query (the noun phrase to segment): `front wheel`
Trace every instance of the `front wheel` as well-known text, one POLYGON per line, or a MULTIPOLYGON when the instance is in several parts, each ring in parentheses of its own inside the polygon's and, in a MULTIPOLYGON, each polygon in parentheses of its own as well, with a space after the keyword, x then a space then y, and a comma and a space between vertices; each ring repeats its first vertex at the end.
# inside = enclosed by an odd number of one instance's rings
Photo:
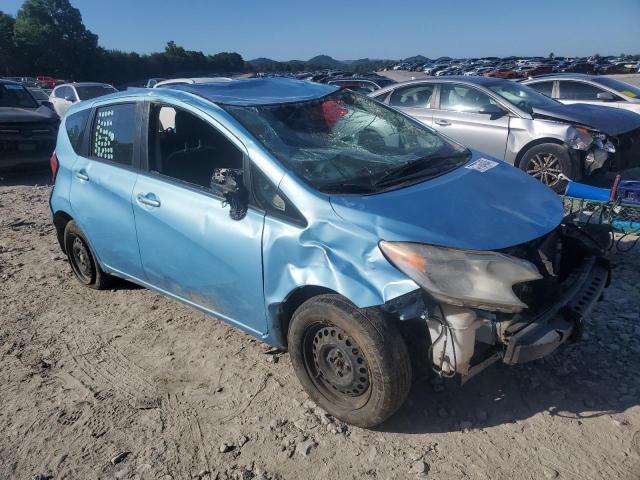
POLYGON ((561 176, 561 174, 565 177, 571 180, 577 179, 579 172, 579 167, 570 154, 568 150, 565 146, 551 143, 545 143, 534 146, 525 152, 519 164, 520 169, 537 179, 558 193, 564 193, 567 183, 561 176))
POLYGON ((292 319, 288 334, 289 349, 294 370, 302 385, 313 400, 330 414, 350 424, 362 427, 372 427, 386 420, 404 403, 411 386, 411 367, 407 348, 395 325, 377 309, 359 309, 347 300, 337 295, 322 295, 309 300, 296 310, 292 319))

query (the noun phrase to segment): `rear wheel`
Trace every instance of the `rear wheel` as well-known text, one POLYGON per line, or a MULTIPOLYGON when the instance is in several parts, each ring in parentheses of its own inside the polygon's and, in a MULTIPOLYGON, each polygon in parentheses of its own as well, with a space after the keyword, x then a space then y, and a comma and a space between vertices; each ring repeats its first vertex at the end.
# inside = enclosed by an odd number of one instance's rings
POLYGON ((411 366, 406 346, 394 324, 377 309, 359 309, 345 299, 337 295, 322 295, 308 300, 294 314, 288 334, 289 349, 294 369, 302 385, 313 400, 330 414, 348 423, 362 427, 372 427, 386 420, 402 405, 409 391, 411 382, 411 366))
POLYGON ((558 193, 563 193, 566 187, 567 181, 561 177, 561 174, 568 179, 574 180, 578 177, 579 170, 578 166, 565 146, 551 143, 545 143, 533 147, 526 151, 519 164, 520 169, 537 179, 558 193))
POLYGON ((106 289, 111 285, 113 278, 102 270, 95 258, 84 235, 74 220, 67 222, 64 233, 64 243, 66 252, 74 274, 80 283, 94 289, 106 289))

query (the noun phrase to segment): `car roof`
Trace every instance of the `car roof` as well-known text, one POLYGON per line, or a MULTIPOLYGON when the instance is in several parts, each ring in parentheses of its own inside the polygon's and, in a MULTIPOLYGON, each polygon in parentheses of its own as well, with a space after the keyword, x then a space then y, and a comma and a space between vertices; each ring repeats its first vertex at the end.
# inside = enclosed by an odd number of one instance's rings
POLYGON ((554 73, 548 74, 538 75, 528 78, 522 81, 530 81, 542 79, 546 80, 567 79, 597 80, 599 76, 595 75, 579 73, 572 73, 568 72, 566 73, 554 73))
POLYGON ((269 78, 242 79, 222 82, 180 85, 168 85, 164 88, 184 91, 204 98, 214 103, 242 106, 266 105, 307 101, 323 97, 339 89, 335 86, 285 78, 269 78))
POLYGON ((12 80, 0 78, 0 84, 20 85, 23 85, 19 82, 17 82, 12 80))
POLYGON ((112 87, 112 85, 106 83, 98 82, 73 82, 71 83, 67 83, 59 85, 55 87, 56 89, 60 87, 66 86, 81 87, 102 86, 108 87, 112 87))
POLYGON ((387 89, 398 88, 399 86, 424 83, 433 83, 448 82, 448 81, 479 85, 483 86, 486 85, 493 85, 497 83, 514 83, 510 80, 492 77, 476 76, 452 75, 448 75, 444 76, 423 78, 397 83, 384 88, 387 89))

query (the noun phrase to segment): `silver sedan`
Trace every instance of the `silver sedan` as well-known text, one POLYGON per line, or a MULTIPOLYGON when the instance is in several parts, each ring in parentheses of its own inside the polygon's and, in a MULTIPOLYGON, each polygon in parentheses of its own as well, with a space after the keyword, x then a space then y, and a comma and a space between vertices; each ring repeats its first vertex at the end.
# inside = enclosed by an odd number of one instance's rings
POLYGON ((513 164, 557 191, 564 190, 563 174, 566 178, 577 180, 597 172, 635 167, 640 161, 640 115, 612 108, 588 105, 564 105, 524 85, 507 80, 483 77, 456 76, 411 81, 393 85, 369 94, 374 98, 404 112, 462 144, 513 164))

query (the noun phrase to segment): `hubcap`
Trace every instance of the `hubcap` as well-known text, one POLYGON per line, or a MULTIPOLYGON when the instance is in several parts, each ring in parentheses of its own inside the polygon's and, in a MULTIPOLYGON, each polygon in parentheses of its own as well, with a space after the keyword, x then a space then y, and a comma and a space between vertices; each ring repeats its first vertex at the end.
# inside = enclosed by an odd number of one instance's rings
POLYGON ((72 247, 73 264, 78 275, 87 281, 91 280, 93 269, 89 252, 84 242, 81 238, 76 236, 73 240, 72 247))
POLYGON ((528 163, 526 172, 530 175, 538 179, 548 186, 555 186, 560 180, 560 175, 562 172, 558 158, 554 155, 550 153, 538 153, 531 158, 528 163))
POLYGON ((341 328, 331 325, 318 329, 313 336, 312 347, 312 355, 317 378, 327 387, 346 396, 354 397, 362 395, 368 390, 370 383, 368 365, 358 345, 341 328))

